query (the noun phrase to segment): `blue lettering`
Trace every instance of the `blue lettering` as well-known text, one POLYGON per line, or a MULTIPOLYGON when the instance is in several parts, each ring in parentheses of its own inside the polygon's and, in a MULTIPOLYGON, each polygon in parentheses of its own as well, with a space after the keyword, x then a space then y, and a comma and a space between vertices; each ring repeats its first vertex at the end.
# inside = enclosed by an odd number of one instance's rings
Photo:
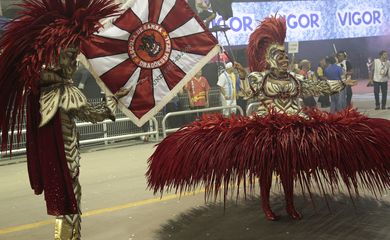
MULTIPOLYGON (((233 32, 246 31, 252 31, 254 30, 252 26, 253 20, 251 17, 247 16, 242 16, 241 18, 239 17, 234 17, 229 19, 228 24, 231 30, 235 31, 233 32)), ((222 18, 223 17, 218 17, 212 21, 211 24, 214 28, 214 26, 219 26, 225 22, 222 18)))
POLYGON ((216 26, 220 25, 222 20, 222 18, 220 17, 215 18, 214 21, 213 19, 211 23, 213 27, 216 26))
POLYGON ((293 20, 293 22, 290 21, 293 19, 296 19, 296 16, 293 14, 292 14, 288 16, 287 19, 287 23, 289 28, 294 29, 298 26, 298 22, 295 20, 293 20))
POLYGON ((381 15, 380 11, 375 10, 374 12, 373 10, 373 24, 381 24, 381 19, 380 21, 381 15))
POLYGON ((299 20, 298 20, 301 27, 303 28, 307 28, 310 24, 309 17, 307 15, 303 14, 299 17, 299 20))
POLYGON ((309 14, 302 14, 298 15, 292 14, 287 15, 287 25, 289 29, 304 28, 302 29, 309 28, 315 28, 315 27, 319 28, 320 26, 319 22, 320 20, 320 15, 319 15, 315 13, 311 13, 309 14))
POLYGON ((233 31, 237 32, 241 30, 243 25, 241 21, 238 17, 232 17, 230 20, 230 26, 233 31), (238 27, 235 27, 234 24, 236 22, 238 23, 238 27))
POLYGON ((381 15, 381 11, 375 10, 370 10, 372 11, 367 11, 361 12, 357 11, 349 12, 340 13, 342 12, 337 12, 338 19, 341 26, 359 26, 363 24, 366 25, 382 24, 381 15))
POLYGON ((349 12, 341 13, 339 12, 337 13, 340 24, 343 26, 349 25, 350 26, 359 26, 363 24, 366 25, 381 24, 381 12, 376 10, 372 11, 366 11, 362 12, 358 11, 349 12))
POLYGON ((339 11, 337 14, 339 19, 342 26, 345 26, 347 21, 347 12, 346 14, 345 12, 343 17, 339 11))
POLYGON ((366 24, 368 25, 371 24, 372 20, 372 16, 370 12, 367 11, 363 13, 362 16, 362 21, 366 24))
POLYGON ((243 23, 244 31, 251 30, 249 31, 253 31, 253 28, 251 26, 252 22, 252 18, 246 16, 244 17, 243 18, 243 23))
POLYGON ((319 15, 315 14, 310 14, 311 23, 311 27, 314 28, 315 26, 319 28, 320 27, 318 22, 319 20, 319 15))
POLYGON ((354 12, 352 15, 352 22, 356 25, 360 25, 361 23, 360 12, 354 12))
POLYGON ((220 25, 222 20, 222 17, 220 18, 216 21, 216 25, 220 25))

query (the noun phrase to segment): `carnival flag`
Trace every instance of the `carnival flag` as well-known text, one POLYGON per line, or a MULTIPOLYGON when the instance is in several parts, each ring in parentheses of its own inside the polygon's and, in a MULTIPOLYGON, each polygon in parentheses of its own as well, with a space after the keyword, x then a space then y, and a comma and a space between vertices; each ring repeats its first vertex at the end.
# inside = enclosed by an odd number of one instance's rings
POLYGON ((184 0, 135 0, 131 7, 126 10, 107 27, 94 36, 92 43, 82 45, 82 51, 92 67, 92 72, 103 90, 110 94, 114 93, 123 87, 132 89, 129 94, 121 99, 119 107, 136 125, 141 126, 152 117, 180 91, 191 78, 211 59, 219 52, 220 48, 214 36, 207 30, 202 22, 194 13, 184 0))

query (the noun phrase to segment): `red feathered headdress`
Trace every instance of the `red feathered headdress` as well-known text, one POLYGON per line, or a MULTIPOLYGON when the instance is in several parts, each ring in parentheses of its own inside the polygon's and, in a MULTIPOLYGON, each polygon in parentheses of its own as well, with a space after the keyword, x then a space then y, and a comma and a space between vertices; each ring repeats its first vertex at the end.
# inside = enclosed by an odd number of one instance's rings
MULTIPOLYGON (((24 9, 19 13, 22 16, 10 22, 7 26, 3 36, 0 40, 0 47, 3 51, 0 61, 0 126, 2 133, 2 150, 6 150, 8 138, 8 131, 13 132, 16 125, 19 131, 23 118, 23 114, 27 96, 32 92, 37 93, 41 70, 44 65, 49 66, 57 62, 61 49, 66 48, 70 45, 74 46, 78 46, 81 41, 88 41, 89 37, 101 27, 100 20, 118 13, 119 6, 111 0, 25 0, 19 6, 24 9)), ((12 143, 12 133, 9 141, 12 143)))
POLYGON ((284 45, 286 34, 286 19, 283 17, 278 17, 272 16, 264 19, 261 23, 251 35, 249 40, 248 53, 249 66, 251 71, 255 71, 260 72, 269 69, 269 65, 266 60, 267 56, 266 55, 268 48, 273 44, 284 45))

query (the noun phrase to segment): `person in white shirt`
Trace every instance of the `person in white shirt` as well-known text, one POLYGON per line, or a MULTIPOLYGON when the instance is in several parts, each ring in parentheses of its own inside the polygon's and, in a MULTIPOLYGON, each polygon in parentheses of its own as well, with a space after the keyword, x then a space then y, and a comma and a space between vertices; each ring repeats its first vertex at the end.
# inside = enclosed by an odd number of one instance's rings
POLYGON ((375 59, 373 64, 372 67, 372 74, 371 74, 369 83, 373 83, 374 87, 375 103, 375 110, 379 110, 381 106, 382 109, 386 109, 387 92, 389 76, 390 62, 388 59, 388 55, 387 51, 381 51, 379 55, 379 58, 375 59), (382 93, 381 105, 380 107, 379 91, 383 92, 382 93))
MULTIPOLYGON (((219 86, 221 95, 221 100, 222 106, 235 106, 237 105, 236 98, 237 95, 236 92, 237 75, 234 71, 234 68, 233 63, 229 62, 225 65, 225 68, 219 76, 218 79, 217 85, 219 86)), ((234 108, 230 109, 224 109, 222 113, 226 116, 230 115, 232 112, 236 114, 236 110, 237 109, 234 108)))

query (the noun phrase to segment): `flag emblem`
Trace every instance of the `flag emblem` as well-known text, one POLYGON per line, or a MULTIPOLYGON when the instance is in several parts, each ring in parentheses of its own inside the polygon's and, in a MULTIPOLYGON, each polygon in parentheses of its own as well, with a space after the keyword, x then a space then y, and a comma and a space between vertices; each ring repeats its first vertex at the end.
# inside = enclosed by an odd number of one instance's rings
POLYGON ((139 127, 152 117, 179 92, 196 73, 221 50, 215 38, 205 27, 202 22, 193 12, 184 0, 135 0, 131 7, 127 9, 108 26, 92 37, 92 41, 82 44, 82 51, 92 67, 92 71, 100 86, 105 92, 111 94, 124 87, 133 89, 129 94, 121 99, 118 107, 139 127))
POLYGON ((130 36, 129 41, 129 53, 134 63, 143 68, 151 68, 151 69, 163 66, 169 59, 169 56, 171 52, 171 42, 168 34, 166 30, 160 25, 152 23, 148 23, 143 25, 139 28, 130 36))

